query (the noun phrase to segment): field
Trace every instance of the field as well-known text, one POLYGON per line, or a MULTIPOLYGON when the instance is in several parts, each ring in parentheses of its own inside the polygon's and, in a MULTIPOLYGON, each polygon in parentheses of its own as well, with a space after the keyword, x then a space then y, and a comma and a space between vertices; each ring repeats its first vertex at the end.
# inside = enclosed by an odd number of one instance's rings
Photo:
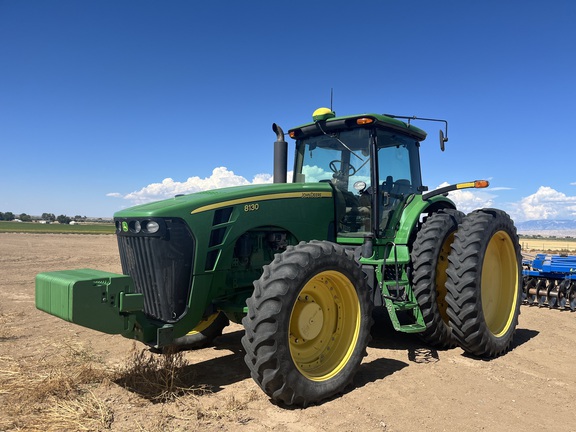
MULTIPOLYGON (((63 234, 113 234, 115 229, 113 223, 85 223, 73 225, 61 224, 20 223, 14 222, 0 221, 0 233, 40 233, 63 234)), ((523 251, 527 252, 536 251, 541 251, 553 253, 566 252, 576 252, 576 238, 556 238, 544 237, 534 238, 534 236, 521 236, 520 241, 523 251)))
POLYGON ((572 253, 576 251, 576 239, 570 238, 561 239, 555 238, 549 238, 545 237, 541 238, 534 238, 520 237, 520 243, 523 251, 529 252, 534 251, 539 251, 551 253, 559 253, 561 252, 572 253))
POLYGON ((45 224, 26 222, 0 221, 0 233, 49 233, 54 234, 58 233, 65 234, 113 234, 115 230, 113 223, 94 223, 90 224, 86 223, 72 225, 66 224, 45 224))
POLYGON ((0 431, 76 431, 80 430, 145 431, 283 431, 290 432, 335 431, 385 431, 389 432, 428 431, 547 431, 570 430, 573 414, 572 402, 576 397, 576 379, 571 366, 576 356, 575 314, 524 306, 512 351, 489 362, 466 356, 461 349, 434 350, 421 343, 417 336, 395 333, 381 314, 377 318, 368 352, 351 388, 343 395, 307 409, 286 409, 272 403, 251 379, 243 361, 241 326, 230 326, 213 347, 169 356, 153 355, 141 345, 118 336, 102 334, 68 323, 36 310, 34 306, 34 277, 39 272, 88 267, 120 273, 115 236, 18 233, 0 233, 0 405, 0 431))

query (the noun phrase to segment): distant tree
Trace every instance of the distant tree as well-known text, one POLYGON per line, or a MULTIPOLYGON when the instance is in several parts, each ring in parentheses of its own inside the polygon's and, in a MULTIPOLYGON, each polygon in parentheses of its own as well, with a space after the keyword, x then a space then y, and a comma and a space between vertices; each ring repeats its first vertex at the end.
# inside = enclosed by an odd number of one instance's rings
POLYGON ((32 221, 32 217, 29 215, 25 213, 23 213, 19 215, 19 219, 24 222, 30 222, 32 221))
POLYGON ((13 213, 11 212, 5 212, 4 215, 4 220, 9 221, 11 221, 15 219, 15 217, 13 213))
POLYGON ((0 212, 0 220, 4 220, 4 213, 2 212, 0 212))
POLYGON ((43 213, 41 217, 42 220, 45 220, 50 222, 54 222, 56 219, 55 215, 51 213, 43 213))
POLYGON ((61 224, 69 224, 71 220, 71 218, 65 215, 60 215, 55 219, 61 224))

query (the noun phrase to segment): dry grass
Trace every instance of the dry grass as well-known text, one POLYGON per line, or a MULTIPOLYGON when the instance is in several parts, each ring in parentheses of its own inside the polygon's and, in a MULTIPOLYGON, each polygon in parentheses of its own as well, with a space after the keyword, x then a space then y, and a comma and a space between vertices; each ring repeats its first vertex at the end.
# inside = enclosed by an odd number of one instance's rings
POLYGON ((113 419, 111 408, 94 396, 90 388, 108 378, 109 374, 91 353, 79 345, 65 345, 59 348, 59 355, 38 359, 17 359, 8 356, 0 357, 0 398, 3 408, 0 418, 0 430, 41 430, 45 431, 60 430, 97 430, 109 427, 113 419))
POLYGON ((246 424, 253 419, 246 414, 246 411, 249 403, 258 399, 261 394, 254 390, 244 397, 239 397, 232 395, 221 401, 206 408, 196 408, 196 418, 205 422, 210 422, 216 420, 227 420, 232 421, 235 423, 246 424))
POLYGON ((249 403, 258 399, 260 393, 254 390, 244 395, 232 395, 225 398, 211 398, 212 393, 205 387, 194 385, 194 378, 193 367, 187 363, 183 352, 179 351, 166 352, 161 355, 144 350, 139 350, 134 346, 125 367, 118 372, 115 382, 149 400, 155 405, 161 405, 159 413, 146 419, 141 423, 137 420, 133 429, 144 432, 157 432, 169 430, 187 430, 192 425, 206 425, 226 421, 238 424, 247 424, 253 419, 246 413, 249 403), (207 398, 199 398, 200 394, 207 398))
POLYGON ((13 314, 9 315, 10 314, 3 313, 2 309, 0 309, 0 342, 7 340, 14 339, 15 337, 9 324, 13 317, 13 314))
MULTIPOLYGON (((124 430, 127 412, 131 418, 129 425, 130 430, 152 432, 186 429, 192 426, 210 425, 224 421, 236 424, 247 424, 253 419, 247 415, 248 404, 259 397, 257 392, 229 396, 225 398, 213 398, 211 392, 202 387, 194 386, 193 367, 188 364, 182 352, 170 352, 163 354, 154 354, 135 345, 123 366, 108 369, 103 360, 82 344, 69 342, 47 347, 46 351, 58 354, 20 358, 10 355, 0 356, 0 431, 16 430, 37 431, 90 431, 120 428, 124 430), (122 421, 115 425, 114 410, 122 414, 122 421), (134 394, 142 399, 134 405, 134 394), (122 392, 122 387, 131 393, 122 392)), ((10 340, 0 340, 5 353, 17 347, 10 340)), ((0 322, 7 317, 0 313, 0 322)))
POLYGON ((115 382, 120 385, 155 403, 163 403, 172 401, 181 396, 189 394, 196 394, 205 392, 203 388, 194 387, 192 383, 192 375, 182 352, 174 351, 168 351, 162 354, 155 354, 145 350, 138 350, 134 344, 129 360, 126 365, 118 371, 115 382))

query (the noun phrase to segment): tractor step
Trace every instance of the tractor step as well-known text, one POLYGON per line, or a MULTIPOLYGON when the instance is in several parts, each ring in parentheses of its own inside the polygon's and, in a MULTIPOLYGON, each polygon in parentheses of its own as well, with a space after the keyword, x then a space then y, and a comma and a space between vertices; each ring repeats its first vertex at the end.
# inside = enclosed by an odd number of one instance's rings
POLYGON ((393 306, 396 311, 404 311, 413 310, 417 307, 418 307, 417 303, 408 301, 392 301, 393 306))
POLYGON ((389 299, 385 299, 386 307, 395 330, 406 333, 418 333, 423 332, 426 328, 420 313, 417 314, 419 318, 416 323, 406 324, 401 323, 396 312, 405 311, 411 311, 417 309, 418 307, 417 303, 408 301, 399 302, 389 299))
POLYGON ((419 333, 423 332, 426 328, 425 325, 417 324, 419 323, 413 323, 415 324, 410 324, 400 325, 398 326, 394 325, 395 330, 406 333, 419 333))

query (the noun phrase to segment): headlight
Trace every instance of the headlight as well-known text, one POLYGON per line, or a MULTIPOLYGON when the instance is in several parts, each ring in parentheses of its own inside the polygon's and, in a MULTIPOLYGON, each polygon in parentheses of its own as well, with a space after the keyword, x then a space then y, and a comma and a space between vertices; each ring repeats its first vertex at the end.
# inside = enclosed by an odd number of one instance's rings
POLYGON ((130 230, 135 233, 139 233, 141 230, 142 229, 141 224, 139 221, 131 221, 129 225, 130 226, 130 230))
POLYGON ((158 222, 154 221, 147 221, 145 222, 144 223, 144 230, 146 233, 153 234, 157 232, 160 228, 158 222))
POLYGON ((144 218, 128 218, 124 219, 118 218, 115 222, 117 235, 135 236, 163 236, 166 232, 165 224, 160 217, 156 220, 143 217, 144 218))

